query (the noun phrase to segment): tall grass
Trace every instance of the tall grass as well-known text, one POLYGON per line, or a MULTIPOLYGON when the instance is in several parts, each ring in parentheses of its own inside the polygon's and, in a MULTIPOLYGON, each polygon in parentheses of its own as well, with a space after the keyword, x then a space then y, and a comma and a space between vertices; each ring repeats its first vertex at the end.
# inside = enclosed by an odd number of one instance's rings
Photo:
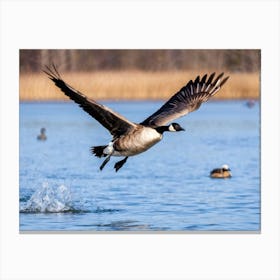
MULTIPOLYGON (((176 92, 182 87, 191 79, 195 79, 198 74, 204 74, 204 72, 198 73, 182 71, 183 72, 155 72, 133 71, 98 71, 100 72, 74 73, 61 73, 62 78, 70 85, 91 98, 99 100, 104 99, 114 100, 125 99, 137 100, 154 99, 166 99, 176 92)), ((60 90, 56 88, 54 84, 50 81, 44 73, 34 74, 22 74, 20 77, 20 101, 68 100, 60 90)), ((260 84, 258 73, 229 73, 230 78, 223 87, 222 91, 217 94, 214 98, 219 99, 254 99, 259 98, 260 84)))

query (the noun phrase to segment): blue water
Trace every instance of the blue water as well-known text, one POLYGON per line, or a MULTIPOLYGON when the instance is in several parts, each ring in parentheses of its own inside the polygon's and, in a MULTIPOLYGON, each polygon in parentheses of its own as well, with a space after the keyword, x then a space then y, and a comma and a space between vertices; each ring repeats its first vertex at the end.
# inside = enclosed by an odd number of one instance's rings
MULTIPOLYGON (((95 158, 90 152, 90 146, 107 144, 111 139, 110 133, 74 103, 20 103, 20 170, 19 179, 20 211, 20 223, 19 227, 21 231, 160 231, 168 232, 177 231, 187 232, 200 231, 260 231, 260 133, 259 102, 252 108, 246 107, 244 101, 213 101, 202 105, 199 110, 176 121, 187 131, 175 133, 165 133, 163 140, 145 153, 130 158, 117 174, 113 167, 115 162, 122 158, 112 158, 101 173, 99 167, 104 159, 95 158), (219 167, 223 164, 228 164, 232 171, 232 179, 210 179, 209 172, 214 168, 219 167), (37 138, 41 127, 46 127, 47 141, 39 142, 37 138)), ((105 104, 135 122, 140 122, 156 110, 163 102, 105 102, 105 104)))

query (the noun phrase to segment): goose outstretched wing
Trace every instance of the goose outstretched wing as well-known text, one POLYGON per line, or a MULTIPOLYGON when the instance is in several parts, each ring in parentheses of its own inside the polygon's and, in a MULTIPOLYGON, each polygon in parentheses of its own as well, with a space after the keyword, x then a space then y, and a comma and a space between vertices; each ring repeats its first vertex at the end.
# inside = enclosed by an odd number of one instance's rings
POLYGON ((173 120, 183 116, 189 113, 198 109, 202 103, 206 101, 211 97, 217 93, 225 82, 227 81, 229 77, 222 79, 224 73, 220 73, 214 81, 215 73, 212 73, 207 80, 207 73, 201 78, 198 76, 194 81, 190 80, 183 88, 169 99, 162 107, 149 117, 140 124, 144 125, 154 127, 165 125, 173 120))
POLYGON ((129 131, 137 125, 133 123, 122 116, 114 112, 109 108, 103 105, 98 103, 94 100, 90 99, 80 92, 76 90, 69 85, 63 81, 54 64, 51 68, 46 65, 46 70, 43 70, 61 91, 67 96, 75 102, 86 112, 98 121, 102 125, 109 130, 111 134, 115 137, 125 134, 129 131))

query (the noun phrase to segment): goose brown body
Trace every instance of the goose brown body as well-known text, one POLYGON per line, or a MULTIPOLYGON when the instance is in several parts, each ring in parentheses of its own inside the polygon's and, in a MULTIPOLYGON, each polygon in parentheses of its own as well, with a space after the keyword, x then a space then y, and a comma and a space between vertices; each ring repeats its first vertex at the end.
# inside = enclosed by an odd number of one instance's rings
POLYGON ((134 130, 125 135, 120 137, 116 140, 113 143, 114 153, 111 155, 120 156, 133 156, 141 153, 144 152, 153 146, 157 143, 162 139, 163 135, 159 133, 154 129, 149 127, 145 127, 141 125, 138 125, 134 130))

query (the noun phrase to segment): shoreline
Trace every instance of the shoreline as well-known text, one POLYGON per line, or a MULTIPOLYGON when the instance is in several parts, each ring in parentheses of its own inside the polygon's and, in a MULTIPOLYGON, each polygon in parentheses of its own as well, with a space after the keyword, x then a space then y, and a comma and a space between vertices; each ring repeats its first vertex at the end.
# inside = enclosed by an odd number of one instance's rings
MULTIPOLYGON (((140 71, 99 71, 97 72, 91 72, 61 73, 63 80, 90 98, 95 100, 106 101, 129 100, 127 101, 167 100, 178 91, 190 80, 196 78, 197 75, 211 72, 209 71, 194 72, 184 71, 148 72, 140 71)), ((22 102, 26 101, 37 102, 49 101, 52 102, 69 100, 43 73, 26 73, 19 76, 19 100, 22 102)), ((225 72, 225 76, 231 76, 220 92, 211 99, 215 100, 236 100, 259 99, 260 95, 260 73, 235 73, 225 72)))
MULTIPOLYGON (((111 103, 118 102, 165 102, 168 100, 166 99, 122 99, 118 98, 120 99, 96 99, 94 100, 100 103, 105 102, 111 103)), ((19 99, 19 103, 67 103, 71 103, 75 104, 76 103, 72 100, 56 99, 40 99, 42 100, 34 99, 19 99)), ((255 98, 212 98, 206 102, 219 102, 230 101, 228 102, 235 101, 244 101, 244 102, 252 100, 257 102, 261 101, 260 100, 259 96, 255 98)))

